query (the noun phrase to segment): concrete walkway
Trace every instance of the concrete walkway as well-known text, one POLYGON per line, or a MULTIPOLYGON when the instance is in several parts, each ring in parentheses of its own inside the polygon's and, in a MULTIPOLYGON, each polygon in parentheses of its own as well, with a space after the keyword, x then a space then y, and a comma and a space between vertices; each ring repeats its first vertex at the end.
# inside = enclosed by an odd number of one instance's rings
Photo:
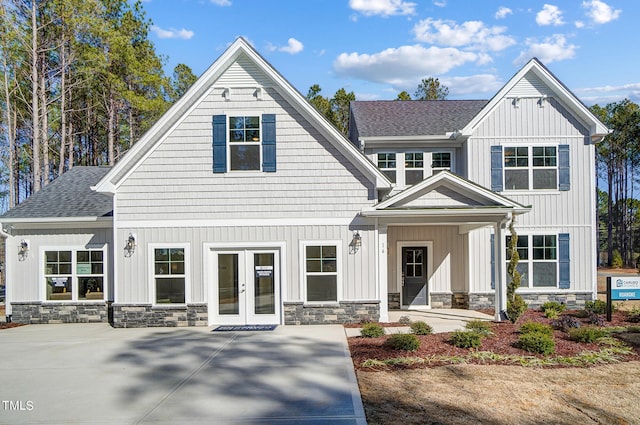
MULTIPOLYGON (((434 309, 432 310, 393 310, 389 311, 389 322, 399 322, 401 317, 406 316, 413 321, 423 321, 430 325, 435 333, 451 332, 463 329, 468 321, 475 320, 492 321, 495 317, 472 310, 452 309, 434 309)), ((411 328, 402 326, 403 327, 385 327, 386 334, 399 333, 408 333, 411 328)), ((360 336, 360 328, 346 328, 345 331, 349 337, 356 336, 360 336)))
POLYGON ((0 423, 43 424, 309 424, 366 424, 362 403, 342 326, 281 326, 271 332, 211 332, 211 328, 182 328, 114 329, 105 324, 79 324, 75 325, 33 325, 0 331, 1 360, 0 365, 0 423))

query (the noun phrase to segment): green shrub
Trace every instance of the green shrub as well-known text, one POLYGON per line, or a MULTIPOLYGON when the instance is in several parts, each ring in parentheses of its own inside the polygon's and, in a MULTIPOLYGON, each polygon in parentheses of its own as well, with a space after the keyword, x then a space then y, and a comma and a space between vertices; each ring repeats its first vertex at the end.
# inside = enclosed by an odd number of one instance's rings
POLYGON ((404 315, 399 318, 398 323, 406 325, 408 325, 412 323, 412 321, 410 317, 406 315, 404 315))
POLYGON ((544 315, 546 318, 554 320, 559 318, 560 313, 556 310, 552 309, 547 309, 549 310, 544 311, 544 315))
POLYGON ((410 327, 413 334, 420 335, 428 335, 433 333, 433 328, 428 324, 422 321, 418 321, 411 323, 410 327))
POLYGON ((596 299, 596 300, 591 301, 587 301, 585 304, 585 308, 584 308, 588 313, 599 314, 605 314, 606 312, 606 302, 601 300, 596 299))
POLYGON ((482 335, 480 333, 472 331, 462 331, 458 330, 452 334, 450 342, 455 346, 461 348, 479 348, 481 344, 482 335))
POLYGON ((599 339, 608 336, 609 332, 602 328, 596 327, 589 327, 585 326, 577 329, 573 329, 569 331, 569 337, 573 340, 578 342, 587 343, 591 343, 595 342, 599 339))
POLYGON ((365 338, 375 338, 383 336, 385 332, 384 328, 380 325, 376 323, 367 323, 362 326, 361 332, 361 336, 365 338))
POLYGON ((543 323, 535 322, 529 322, 525 323, 521 326, 519 330, 520 334, 534 333, 538 333, 550 336, 554 335, 553 334, 553 328, 549 325, 543 323))
POLYGON ((633 323, 640 323, 640 307, 634 307, 629 311, 627 313, 627 321, 633 323))
POLYGON ((509 319, 512 323, 516 323, 519 318, 523 315, 527 308, 527 305, 523 298, 518 294, 515 294, 513 300, 507 299, 507 315, 509 319))
POLYGON ((556 320, 553 320, 552 324, 553 328, 561 330, 567 332, 571 329, 575 328, 579 328, 581 326, 581 322, 576 318, 568 315, 565 315, 556 320))
POLYGON ((491 334, 491 326, 488 322, 480 320, 472 320, 467 322, 465 326, 466 330, 475 332, 480 334, 486 336, 491 334))
POLYGON ((536 332, 529 332, 527 333, 522 333, 519 337, 517 344, 519 348, 532 353, 547 355, 553 354, 555 351, 555 342, 552 336, 544 333, 536 332))
POLYGON ((566 305, 562 303, 555 301, 550 301, 543 303, 541 307, 540 306, 541 311, 546 313, 546 312, 550 310, 554 310, 558 312, 558 313, 562 313, 566 308, 566 305))
POLYGON ((420 345, 420 341, 415 334, 393 334, 385 341, 384 346, 391 348, 395 350, 412 351, 416 351, 420 345))

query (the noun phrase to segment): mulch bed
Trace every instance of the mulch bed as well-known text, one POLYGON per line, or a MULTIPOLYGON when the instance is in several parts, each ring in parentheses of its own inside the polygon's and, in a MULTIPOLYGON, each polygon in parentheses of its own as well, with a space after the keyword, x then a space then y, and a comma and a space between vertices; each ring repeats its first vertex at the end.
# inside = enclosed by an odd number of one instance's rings
POLYGON ((18 323, 9 323, 1 322, 0 325, 0 330, 5 329, 17 327, 25 325, 18 323))
MULTIPOLYGON (((370 359, 384 360, 396 357, 426 357, 439 355, 444 356, 463 356, 471 353, 474 349, 464 349, 456 347, 450 343, 451 333, 441 333, 429 335, 418 336, 421 342, 419 350, 413 352, 399 351, 386 348, 382 345, 388 337, 372 338, 352 337, 347 339, 355 367, 359 368, 363 361, 370 359)), ((531 309, 526 311, 515 325, 508 322, 495 322, 491 323, 493 335, 482 339, 482 343, 478 351, 490 351, 497 354, 506 355, 513 355, 532 356, 533 354, 518 348, 514 345, 518 338, 518 330, 521 324, 532 321, 551 324, 552 320, 545 318, 542 312, 531 309)), ((572 356, 584 351, 599 351, 602 347, 594 343, 580 343, 570 340, 567 333, 556 329, 554 333, 556 348, 555 356, 572 356)), ((615 326, 632 326, 637 324, 626 322, 626 316, 624 312, 614 312, 611 322, 606 322, 604 327, 615 326)), ((634 354, 624 357, 625 361, 640 360, 640 347, 636 345, 634 354)), ((589 324, 588 319, 579 319, 584 327, 589 324)), ((426 365, 422 364, 418 367, 433 366, 438 366, 437 362, 426 365)), ((564 313, 573 315, 577 312, 569 311, 564 313)), ((535 357, 545 357, 540 354, 535 357)))

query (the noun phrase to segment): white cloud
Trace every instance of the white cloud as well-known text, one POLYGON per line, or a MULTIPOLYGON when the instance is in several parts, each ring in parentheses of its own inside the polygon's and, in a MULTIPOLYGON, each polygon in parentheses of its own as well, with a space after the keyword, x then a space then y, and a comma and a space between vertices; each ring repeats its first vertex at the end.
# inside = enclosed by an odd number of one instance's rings
POLYGON ((548 4, 544 4, 543 9, 536 14, 536 22, 538 25, 545 26, 553 25, 554 26, 559 26, 565 23, 562 18, 562 13, 557 6, 548 4))
POLYGON ((279 47, 270 43, 266 46, 269 51, 276 51, 285 52, 293 55, 299 53, 304 49, 304 44, 294 38, 288 38, 288 45, 279 47))
POLYGON ((584 22, 580 21, 575 21, 575 27, 579 29, 579 28, 583 28, 585 26, 584 22))
POLYGON ((569 59, 574 57, 577 46, 568 43, 564 35, 556 34, 547 38, 540 42, 535 38, 529 38, 524 43, 529 47, 524 51, 520 55, 514 62, 514 64, 520 66, 533 57, 537 57, 541 61, 546 64, 558 61, 569 59))
POLYGON ((448 20, 437 20, 428 18, 419 22, 414 26, 413 31, 418 41, 435 44, 458 47, 464 46, 481 50, 500 51, 516 43, 512 37, 502 34, 506 31, 506 27, 497 26, 491 27, 487 27, 482 21, 468 21, 461 24, 448 20))
POLYGON ((180 39, 187 40, 193 38, 194 32, 190 30, 184 29, 177 29, 171 28, 167 29, 163 29, 153 24, 150 29, 154 33, 155 33, 158 38, 163 39, 180 39))
POLYGON ((415 9, 416 3, 407 2, 402 0, 349 0, 349 6, 354 10, 361 13, 366 16, 370 16, 379 15, 385 17, 396 15, 411 15, 415 14, 415 9))
POLYGON ((222 7, 231 6, 232 4, 230 0, 209 0, 211 3, 222 7))
POLYGON ((619 85, 610 85, 597 87, 581 88, 573 90, 576 95, 584 102, 589 105, 597 104, 604 105, 614 102, 620 101, 624 99, 629 99, 637 103, 640 98, 640 82, 638 83, 634 83, 619 85))
POLYGON ((454 48, 424 47, 420 45, 412 45, 386 49, 378 53, 371 54, 345 53, 340 54, 334 62, 333 66, 336 73, 341 76, 354 78, 401 87, 413 86, 421 78, 445 73, 454 68, 469 62, 474 62, 482 59, 478 54, 459 50, 454 48))
POLYGON ((456 96, 460 95, 488 93, 491 97, 503 86, 503 82, 499 81, 495 75, 489 74, 479 74, 465 77, 444 77, 441 79, 442 83, 450 88, 450 94, 456 96))
POLYGON ((503 19, 507 17, 508 15, 513 14, 513 10, 507 7, 501 6, 498 10, 495 15, 495 19, 503 19))
POLYGON ((433 3, 435 6, 440 7, 446 7, 447 3, 446 0, 442 0, 440 1, 434 0, 433 3))
POLYGON ((610 6, 604 2, 599 0, 595 0, 591 1, 583 1, 581 6, 587 10, 586 15, 591 19, 593 23, 598 24, 604 24, 612 21, 617 19, 620 15, 622 11, 619 9, 614 9, 610 6))

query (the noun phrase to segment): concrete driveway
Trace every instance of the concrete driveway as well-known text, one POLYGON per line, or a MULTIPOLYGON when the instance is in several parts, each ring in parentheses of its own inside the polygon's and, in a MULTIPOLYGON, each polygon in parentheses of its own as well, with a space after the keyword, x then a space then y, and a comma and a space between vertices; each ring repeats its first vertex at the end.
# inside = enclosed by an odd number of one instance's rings
POLYGON ((270 424, 367 424, 343 329, 339 326, 282 326, 271 332, 211 332, 211 328, 180 328, 114 329, 104 324, 78 324, 74 325, 32 325, 0 331, 1 360, 0 365, 0 423, 41 424, 237 424, 255 423, 270 424))

